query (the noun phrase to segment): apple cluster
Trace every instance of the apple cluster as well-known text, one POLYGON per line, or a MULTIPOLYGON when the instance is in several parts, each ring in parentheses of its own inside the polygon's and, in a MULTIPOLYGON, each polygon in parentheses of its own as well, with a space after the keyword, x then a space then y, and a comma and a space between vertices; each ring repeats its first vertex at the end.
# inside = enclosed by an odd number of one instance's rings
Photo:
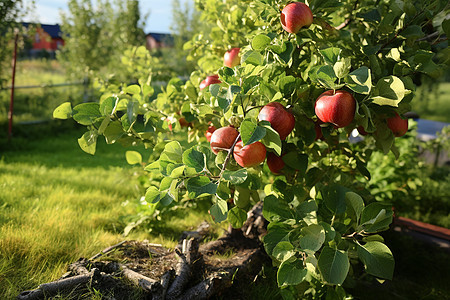
MULTIPOLYGON (((267 152, 264 144, 258 141, 250 144, 244 145, 240 139, 238 130, 231 126, 226 126, 213 131, 210 138, 210 144, 212 152, 217 154, 221 151, 229 151, 232 149, 233 156, 236 162, 242 167, 254 167, 259 165, 265 161, 267 152)), ((284 107, 281 103, 275 102, 271 102, 263 107, 260 111, 258 117, 259 121, 269 121, 273 129, 278 132, 281 140, 285 140, 287 136, 291 133, 295 125, 295 119, 293 114, 284 107)), ((276 154, 269 152, 267 156, 267 162, 271 171, 277 174, 284 166, 284 162, 276 154), (272 168, 272 161, 278 159, 277 169, 272 168)))

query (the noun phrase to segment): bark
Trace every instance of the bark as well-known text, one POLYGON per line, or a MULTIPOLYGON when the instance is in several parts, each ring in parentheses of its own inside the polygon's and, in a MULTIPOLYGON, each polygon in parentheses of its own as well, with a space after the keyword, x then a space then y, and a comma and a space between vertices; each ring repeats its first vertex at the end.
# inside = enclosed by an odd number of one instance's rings
POLYGON ((185 286, 189 281, 191 279, 193 266, 194 261, 198 259, 198 242, 193 238, 187 240, 183 240, 181 247, 181 250, 176 248, 175 253, 179 256, 179 261, 176 267, 176 276, 173 282, 169 288, 167 294, 167 299, 176 299, 183 291, 185 286))
POLYGON ((75 289, 74 288, 79 285, 83 285, 89 283, 92 279, 94 275, 98 270, 94 269, 87 274, 75 276, 48 283, 41 284, 37 289, 23 292, 18 295, 17 299, 22 300, 44 299, 46 297, 53 296, 65 290, 75 289))
POLYGON ((145 291, 150 292, 156 292, 161 289, 162 289, 160 282, 156 280, 152 279, 132 270, 124 266, 122 266, 122 275, 129 281, 141 288, 145 291))

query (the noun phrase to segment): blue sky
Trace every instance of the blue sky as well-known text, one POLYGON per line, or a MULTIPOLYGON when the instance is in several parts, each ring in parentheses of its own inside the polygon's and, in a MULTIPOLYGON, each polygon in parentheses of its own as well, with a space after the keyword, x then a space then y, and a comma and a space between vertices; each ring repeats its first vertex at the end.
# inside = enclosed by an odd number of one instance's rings
MULTIPOLYGON (((149 12, 149 16, 146 22, 145 32, 170 33, 170 26, 172 18, 171 11, 171 0, 140 0, 141 12, 143 15, 149 12)), ((35 0, 35 4, 36 10, 27 15, 24 21, 33 22, 38 22, 46 24, 53 24, 60 23, 60 11, 67 11, 67 0, 35 0)), ((192 0, 183 0, 180 2, 189 1, 194 2, 192 0)))

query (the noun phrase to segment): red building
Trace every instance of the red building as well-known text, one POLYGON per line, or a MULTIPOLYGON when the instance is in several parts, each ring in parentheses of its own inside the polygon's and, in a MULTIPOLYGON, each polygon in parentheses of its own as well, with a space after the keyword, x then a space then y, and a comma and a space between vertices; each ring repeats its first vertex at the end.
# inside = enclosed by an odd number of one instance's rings
POLYGON ((45 24, 23 23, 24 26, 34 32, 34 36, 30 36, 31 40, 32 46, 30 50, 31 55, 44 51, 52 53, 56 50, 64 45, 64 41, 62 37, 60 26, 57 24, 53 25, 45 24))

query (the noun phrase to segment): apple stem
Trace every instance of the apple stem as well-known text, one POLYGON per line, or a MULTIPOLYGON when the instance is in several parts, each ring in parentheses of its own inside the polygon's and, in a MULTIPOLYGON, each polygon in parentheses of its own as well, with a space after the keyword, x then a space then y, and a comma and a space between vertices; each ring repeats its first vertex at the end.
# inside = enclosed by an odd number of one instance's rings
POLYGON ((234 148, 237 143, 240 139, 241 136, 240 133, 239 133, 230 149, 228 149, 228 153, 225 159, 220 173, 219 176, 218 183, 222 177, 223 173, 224 172, 227 165, 228 164, 231 157, 234 151, 234 148))

